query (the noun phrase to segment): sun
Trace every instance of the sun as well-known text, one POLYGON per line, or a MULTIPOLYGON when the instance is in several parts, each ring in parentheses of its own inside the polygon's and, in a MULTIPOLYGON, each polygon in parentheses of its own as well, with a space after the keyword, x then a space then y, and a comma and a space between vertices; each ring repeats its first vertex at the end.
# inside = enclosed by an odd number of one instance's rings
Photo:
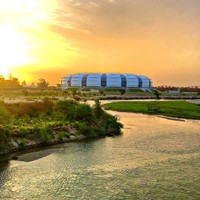
POLYGON ((0 25, 0 56, 1 54, 0 61, 0 74, 7 75, 13 66, 14 67, 19 66, 29 62, 30 59, 28 55, 28 47, 25 42, 26 40, 25 36, 21 33, 16 30, 14 26, 8 25, 0 25))

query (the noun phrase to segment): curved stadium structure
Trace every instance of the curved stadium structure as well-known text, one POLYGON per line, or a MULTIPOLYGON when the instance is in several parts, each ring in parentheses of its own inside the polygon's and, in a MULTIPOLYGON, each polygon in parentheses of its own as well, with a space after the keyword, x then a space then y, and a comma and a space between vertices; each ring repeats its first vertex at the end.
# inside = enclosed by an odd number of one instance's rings
POLYGON ((92 89, 99 88, 110 88, 129 89, 139 88, 145 90, 149 90, 152 88, 152 84, 151 79, 145 76, 130 74, 106 73, 108 74, 94 73, 87 74, 85 73, 81 73, 77 74, 71 74, 66 76, 62 78, 61 83, 61 89, 64 90, 70 88, 94 88, 92 89))

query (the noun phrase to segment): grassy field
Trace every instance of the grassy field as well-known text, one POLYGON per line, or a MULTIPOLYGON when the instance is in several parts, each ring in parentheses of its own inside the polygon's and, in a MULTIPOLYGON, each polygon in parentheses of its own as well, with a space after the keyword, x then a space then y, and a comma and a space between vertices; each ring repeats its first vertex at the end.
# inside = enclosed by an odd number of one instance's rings
POLYGON ((105 104, 104 107, 105 109, 119 111, 123 112, 127 112, 142 113, 147 114, 162 115, 172 117, 182 118, 191 119, 200 119, 200 105, 198 105, 183 101, 136 101, 130 102, 116 102, 105 104))

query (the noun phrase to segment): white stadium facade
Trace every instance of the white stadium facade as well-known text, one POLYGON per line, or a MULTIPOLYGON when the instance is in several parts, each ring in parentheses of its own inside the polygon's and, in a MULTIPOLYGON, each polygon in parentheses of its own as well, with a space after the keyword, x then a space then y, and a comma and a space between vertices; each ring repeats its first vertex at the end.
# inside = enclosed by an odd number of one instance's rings
POLYGON ((148 91, 152 89, 152 84, 151 79, 145 76, 130 74, 107 73, 103 74, 104 73, 90 73, 88 74, 84 73, 81 73, 77 74, 73 74, 67 75, 61 79, 61 89, 64 90, 70 88, 90 88, 95 89, 100 88, 104 89, 108 88, 129 89, 140 89, 148 91))

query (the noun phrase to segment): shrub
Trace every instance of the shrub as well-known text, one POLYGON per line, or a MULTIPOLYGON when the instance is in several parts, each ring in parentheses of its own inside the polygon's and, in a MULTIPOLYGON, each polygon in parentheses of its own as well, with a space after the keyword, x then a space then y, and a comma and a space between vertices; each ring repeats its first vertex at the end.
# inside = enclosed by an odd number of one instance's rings
POLYGON ((106 134, 112 134, 114 135, 122 133, 121 132, 121 128, 124 126, 119 122, 118 121, 118 120, 116 116, 111 115, 107 113, 104 113, 104 118, 101 122, 101 125, 103 128, 104 126, 107 132, 106 134))
POLYGON ((126 90, 124 89, 120 89, 119 91, 121 95, 125 94, 126 90))
POLYGON ((78 132, 80 135, 89 136, 93 136, 93 134, 92 130, 90 126, 88 126, 88 124, 81 122, 83 123, 80 122, 76 124, 77 130, 78 128, 78 132))
POLYGON ((19 146, 20 148, 24 148, 27 143, 27 140, 24 138, 20 141, 19 146))
POLYGON ((11 113, 6 109, 2 103, 0 105, 0 123, 7 123, 11 121, 12 117, 11 113))
POLYGON ((65 132, 64 131, 60 131, 59 133, 58 131, 58 139, 59 141, 63 141, 63 139, 65 136, 65 132))
POLYGON ((76 107, 74 115, 74 120, 79 120, 83 121, 90 122, 93 120, 93 114, 92 110, 90 106, 86 104, 80 104, 76 107))
POLYGON ((74 118, 75 110, 78 104, 76 101, 72 100, 62 100, 64 101, 59 101, 57 102, 55 111, 59 113, 56 114, 59 114, 61 117, 61 113, 62 114, 65 120, 73 120, 74 118))
POLYGON ((102 96, 104 93, 105 92, 101 89, 99 89, 99 92, 102 96))
POLYGON ((44 143, 45 143, 49 142, 52 138, 51 134, 51 130, 49 128, 45 127, 44 128, 40 128, 39 130, 38 137, 39 135, 39 140, 44 143))
POLYGON ((3 150, 4 148, 8 143, 10 139, 10 135, 8 131, 7 132, 1 124, 0 126, 0 150, 3 150))
POLYGON ((99 99, 95 100, 94 111, 95 116, 98 118, 100 118, 102 116, 103 112, 104 112, 102 108, 99 100, 97 100, 99 99))
POLYGON ((158 90, 153 90, 153 93, 156 97, 156 99, 160 99, 160 92, 159 94, 158 90))

